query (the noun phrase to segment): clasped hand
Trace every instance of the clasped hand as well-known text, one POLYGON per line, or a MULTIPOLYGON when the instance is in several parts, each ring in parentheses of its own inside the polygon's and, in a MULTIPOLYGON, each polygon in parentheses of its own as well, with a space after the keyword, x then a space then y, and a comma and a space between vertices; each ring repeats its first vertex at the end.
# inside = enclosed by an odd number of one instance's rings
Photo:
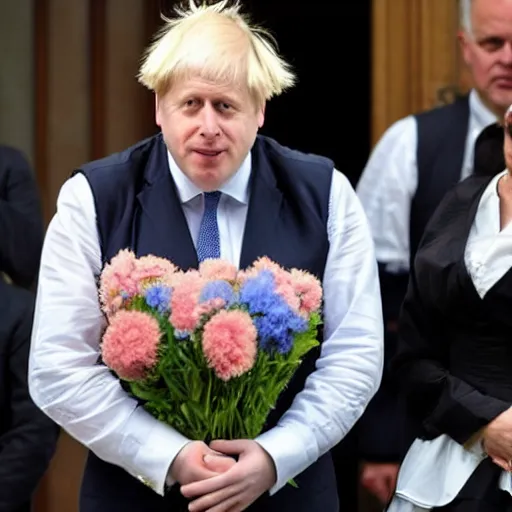
POLYGON ((507 471, 512 471, 512 408, 510 408, 498 416, 483 429, 483 447, 486 452, 493 462, 502 468, 507 471))
POLYGON ((239 440, 229 441, 219 440, 211 443, 209 447, 204 443, 196 441, 187 444, 180 452, 173 463, 171 470, 172 477, 179 482, 183 496, 192 500, 188 507, 191 512, 242 512, 275 484, 276 480, 276 472, 274 464, 268 453, 256 442, 252 440, 239 440), (230 456, 238 456, 236 460, 230 456))

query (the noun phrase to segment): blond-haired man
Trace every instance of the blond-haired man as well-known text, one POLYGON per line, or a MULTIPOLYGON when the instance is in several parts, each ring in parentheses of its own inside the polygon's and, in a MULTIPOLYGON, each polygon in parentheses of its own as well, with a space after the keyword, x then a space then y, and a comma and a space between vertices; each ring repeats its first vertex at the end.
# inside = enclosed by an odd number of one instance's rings
POLYGON ((250 26, 238 7, 224 1, 205 7, 192 3, 166 24, 143 60, 139 80, 156 94, 156 120, 162 132, 118 154, 83 166, 61 189, 57 213, 50 226, 45 242, 31 358, 30 383, 35 402, 90 450, 81 491, 81 508, 84 512, 162 510, 225 511, 260 510, 337 512, 338 508, 335 477, 329 451, 349 431, 379 386, 382 362, 382 324, 377 271, 369 230, 357 199, 347 180, 327 159, 293 151, 257 134, 264 121, 266 101, 293 85, 294 76, 263 31, 250 26), (210 446, 187 438, 151 417, 129 397, 105 367, 97 365, 99 341, 104 324, 97 301, 96 279, 104 263, 126 246, 140 255, 151 253, 168 258, 182 268, 196 267, 206 248, 210 257, 222 257, 243 268, 264 254, 286 266, 307 269, 323 279, 325 298, 324 336, 320 350, 305 360, 269 418, 264 432, 254 440, 218 440, 210 446), (208 215, 216 221, 206 234, 201 220, 208 215), (295 477, 299 488, 286 484, 295 477), (235 455, 237 462, 217 454, 235 455))

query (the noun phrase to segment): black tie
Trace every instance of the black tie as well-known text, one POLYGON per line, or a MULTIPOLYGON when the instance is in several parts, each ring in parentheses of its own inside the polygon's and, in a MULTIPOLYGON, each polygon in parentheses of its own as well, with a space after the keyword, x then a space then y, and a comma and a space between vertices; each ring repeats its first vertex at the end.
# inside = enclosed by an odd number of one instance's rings
POLYGON ((504 151, 503 147, 504 141, 504 131, 503 127, 497 123, 493 123, 484 129, 477 138, 474 147, 474 157, 473 174, 483 176, 493 176, 499 173, 505 169, 504 151))

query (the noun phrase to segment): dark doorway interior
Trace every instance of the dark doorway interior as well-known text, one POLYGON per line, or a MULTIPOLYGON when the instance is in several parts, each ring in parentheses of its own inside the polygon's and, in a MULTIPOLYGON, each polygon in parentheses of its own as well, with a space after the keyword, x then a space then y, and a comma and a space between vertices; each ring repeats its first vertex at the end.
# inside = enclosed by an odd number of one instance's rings
POLYGON ((280 97, 274 99, 268 104, 265 125, 261 132, 275 138, 281 143, 294 148, 327 156, 334 160, 337 167, 355 184, 367 160, 370 148, 371 62, 371 0, 336 2, 329 0, 318 0, 314 2, 299 2, 292 0, 246 0, 245 4, 253 15, 254 20, 269 29, 277 39, 280 51, 294 67, 299 79, 297 86, 280 97))

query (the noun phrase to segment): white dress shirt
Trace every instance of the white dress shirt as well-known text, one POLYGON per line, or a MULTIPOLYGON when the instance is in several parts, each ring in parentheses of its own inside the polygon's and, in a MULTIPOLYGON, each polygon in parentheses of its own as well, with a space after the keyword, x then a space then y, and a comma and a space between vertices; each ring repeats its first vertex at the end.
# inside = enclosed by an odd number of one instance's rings
MULTIPOLYGON (((418 172, 416 155, 417 149, 417 119, 411 115, 396 122, 386 131, 375 147, 357 185, 356 190, 369 221, 374 241, 377 260, 385 264, 388 272, 405 272, 409 271, 410 245, 410 220, 411 204, 418 186, 418 172)), ((472 90, 469 96, 469 105, 470 113, 461 176, 461 180, 472 174, 475 141, 480 133, 488 126, 497 120, 495 115, 483 104, 476 91, 472 90)))
MULTIPOLYGON (((43 249, 29 368, 29 385, 34 402, 70 434, 104 460, 122 467, 133 476, 150 483, 162 495, 171 462, 188 440, 169 426, 156 420, 123 391, 119 382, 105 366, 96 364, 100 351, 100 338, 105 325, 98 301, 97 279, 101 271, 101 257, 92 192, 86 178, 79 173, 63 185, 58 198, 57 211, 49 226, 43 249)), ((315 370, 276 427, 256 438, 273 459, 277 470, 277 482, 270 493, 277 491, 340 441, 356 422, 379 386, 382 372, 383 352, 381 305, 376 262, 369 227, 358 199, 345 176, 333 169, 328 221, 328 237, 330 244, 323 283, 325 303, 324 312, 324 341, 315 370)), ((248 203, 251 160, 249 155, 241 168, 221 189, 222 194, 218 209, 221 256, 238 266, 248 203)), ((201 193, 180 170, 169 155, 169 167, 176 184, 192 237, 196 243, 204 205, 201 193)))
MULTIPOLYGON (((442 435, 432 441, 415 440, 402 464, 398 480, 396 495, 388 512, 422 512, 448 504, 454 499, 482 460, 487 456, 483 450, 479 441, 467 450, 447 435, 442 435)), ((500 210, 497 189, 498 180, 506 173, 500 173, 490 183, 481 197, 477 212, 467 242, 464 255, 466 268, 478 293, 482 298, 503 276, 512 266, 512 224, 508 224, 500 232, 500 210)), ((500 480, 500 488, 512 494, 511 474, 503 471, 500 480)))

